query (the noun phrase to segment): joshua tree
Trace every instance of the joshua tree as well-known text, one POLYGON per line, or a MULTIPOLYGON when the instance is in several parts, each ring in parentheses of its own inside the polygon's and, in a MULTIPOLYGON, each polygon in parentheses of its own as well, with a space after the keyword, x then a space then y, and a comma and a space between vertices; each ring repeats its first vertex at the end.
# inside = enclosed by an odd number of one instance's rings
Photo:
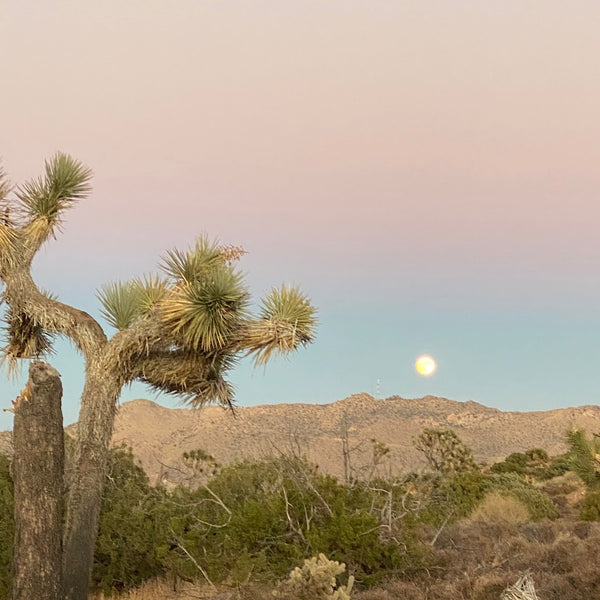
POLYGON ((415 448, 423 453, 430 467, 434 470, 446 475, 477 469, 471 450, 461 441, 454 431, 426 428, 422 432, 414 441, 415 448))
POLYGON ((36 286, 30 271, 33 258, 42 245, 60 230, 64 212, 90 193, 91 171, 68 155, 58 153, 46 163, 44 175, 14 188, 0 171, 0 277, 3 281, 7 343, 3 350, 10 367, 20 359, 39 358, 50 352, 55 334, 69 337, 85 358, 85 383, 81 399, 74 473, 70 486, 64 533, 64 596, 70 600, 87 598, 106 461, 114 420, 116 402, 124 385, 137 379, 160 391, 181 396, 194 408, 213 401, 232 408, 232 387, 224 377, 240 357, 252 354, 257 364, 265 364, 275 351, 286 353, 312 341, 316 322, 314 306, 298 289, 284 286, 274 290, 263 300, 257 315, 251 314, 249 292, 235 264, 244 252, 240 248, 220 245, 202 236, 189 251, 171 250, 162 259, 160 274, 104 286, 99 293, 104 315, 117 332, 109 339, 98 322, 85 312, 62 303, 36 286))

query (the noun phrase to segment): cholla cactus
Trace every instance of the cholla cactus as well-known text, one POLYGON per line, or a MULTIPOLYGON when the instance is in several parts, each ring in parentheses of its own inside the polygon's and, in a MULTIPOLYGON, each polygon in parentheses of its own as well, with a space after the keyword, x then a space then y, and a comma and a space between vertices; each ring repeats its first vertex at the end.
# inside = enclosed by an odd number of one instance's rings
POLYGON ((349 600, 354 578, 350 576, 347 585, 337 587, 336 576, 346 572, 345 564, 330 560, 322 553, 317 557, 313 557, 304 561, 303 567, 296 567, 290 574, 288 579, 280 584, 279 589, 274 592, 275 596, 282 599, 307 600, 349 600))

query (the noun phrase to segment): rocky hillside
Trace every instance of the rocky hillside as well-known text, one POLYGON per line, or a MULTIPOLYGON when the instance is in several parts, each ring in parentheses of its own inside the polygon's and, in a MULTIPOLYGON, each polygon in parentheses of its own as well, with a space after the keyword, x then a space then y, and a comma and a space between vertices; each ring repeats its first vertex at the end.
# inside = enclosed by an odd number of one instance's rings
POLYGON ((390 447, 390 461, 381 467, 399 473, 422 465, 420 454, 414 450, 412 440, 425 428, 452 428, 473 450, 477 461, 490 463, 500 460, 510 453, 540 446, 553 455, 564 451, 564 433, 570 427, 581 427, 591 432, 600 431, 600 407, 588 406, 539 412, 505 412, 472 402, 463 403, 436 397, 405 399, 395 396, 382 401, 365 394, 359 394, 327 405, 297 404, 283 404, 238 408, 235 414, 218 407, 207 407, 197 411, 186 409, 167 409, 147 400, 137 400, 121 405, 116 424, 114 442, 130 445, 153 481, 177 482, 186 477, 186 470, 180 459, 184 451, 202 448, 223 464, 242 458, 255 458, 284 452, 305 455, 324 471, 339 476, 344 473, 343 440, 347 440, 350 451, 350 465, 356 475, 370 467, 372 452, 372 439, 383 442, 390 447))
MULTIPOLYGON (((397 474, 421 466, 421 458, 411 442, 425 427, 453 429, 473 450, 477 461, 490 463, 500 460, 510 453, 536 447, 545 448, 551 455, 564 452, 564 432, 571 427, 581 427, 590 432, 600 432, 600 407, 590 406, 535 412, 505 412, 473 402, 459 402, 432 396, 416 399, 405 399, 395 396, 382 401, 365 394, 359 394, 327 405, 299 404, 282 404, 238 408, 235 414, 218 407, 208 407, 198 410, 165 408, 149 400, 135 400, 121 405, 115 426, 114 443, 130 445, 153 482, 178 483, 190 475, 181 459, 183 452, 201 448, 222 464, 245 458, 256 458, 281 453, 305 455, 324 471, 341 477, 344 472, 344 439, 349 449, 349 462, 354 474, 364 473, 372 462, 372 440, 383 442, 390 447, 390 460, 380 467, 397 474)), ((0 451, 6 451, 10 442, 10 432, 0 432, 0 451)))

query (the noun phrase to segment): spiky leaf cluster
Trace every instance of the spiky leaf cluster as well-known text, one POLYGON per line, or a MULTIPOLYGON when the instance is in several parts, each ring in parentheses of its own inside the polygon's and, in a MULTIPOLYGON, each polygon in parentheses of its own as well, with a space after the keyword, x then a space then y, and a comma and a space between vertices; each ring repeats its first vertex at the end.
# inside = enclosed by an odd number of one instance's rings
POLYGON ((258 317, 253 317, 249 311, 250 296, 242 275, 233 264, 244 253, 242 249, 219 245, 203 236, 188 251, 170 250, 162 260, 161 267, 167 277, 107 285, 99 293, 104 315, 112 326, 120 330, 128 329, 141 319, 150 318, 158 322, 162 332, 159 354, 149 354, 140 378, 158 391, 180 395, 193 404, 214 401, 227 405, 232 404, 233 388, 225 377, 242 354, 254 354, 257 363, 264 364, 275 351, 286 353, 312 341, 316 324, 315 311, 310 302, 298 289, 286 286, 273 290, 262 302, 258 317))
POLYGON ((45 172, 43 176, 29 181, 17 189, 16 196, 23 212, 25 213, 29 220, 44 219, 52 227, 59 224, 62 211, 71 207, 79 200, 85 197, 91 190, 90 183, 92 172, 80 162, 63 153, 57 153, 54 157, 45 163, 45 172))
POLYGON ((193 248, 187 251, 182 251, 178 249, 174 249, 167 252, 161 263, 161 268, 171 279, 175 283, 192 283, 209 277, 215 268, 227 261, 227 256, 223 254, 222 250, 218 243, 214 241, 210 241, 206 236, 201 236, 196 242, 193 248))
POLYGON ((567 432, 566 438, 568 449, 568 460, 572 470, 580 476, 588 488, 596 490, 600 488, 600 437, 595 435, 590 438, 587 437, 584 430, 578 429, 574 429, 567 432))
POLYGON ((222 262, 192 281, 183 281, 174 287, 161 304, 161 316, 165 325, 175 340, 193 351, 201 351, 207 353, 215 352, 227 345, 232 336, 239 328, 246 315, 249 296, 241 275, 233 270, 230 266, 222 262))
POLYGON ((294 350, 299 346, 312 342, 316 325, 316 312, 309 299, 297 288, 284 285, 280 288, 274 288, 262 302, 259 319, 250 324, 246 333, 247 338, 248 352, 254 354, 256 364, 264 364, 268 362, 274 352, 286 354, 294 350))
POLYGON ((105 285, 98 292, 98 297, 103 307, 101 312, 111 326, 120 331, 129 328, 139 319, 147 316, 158 303, 166 294, 168 290, 167 283, 156 276, 148 276, 141 279, 136 279, 126 282, 117 282, 105 285))

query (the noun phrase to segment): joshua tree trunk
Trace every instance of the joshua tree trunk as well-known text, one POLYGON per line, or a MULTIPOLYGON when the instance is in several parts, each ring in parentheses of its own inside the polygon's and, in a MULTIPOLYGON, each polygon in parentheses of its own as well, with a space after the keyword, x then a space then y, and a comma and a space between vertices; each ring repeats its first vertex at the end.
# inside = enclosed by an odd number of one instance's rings
POLYGON ((86 600, 93 563, 94 550, 109 446, 112 434, 116 400, 121 390, 115 379, 97 364, 88 364, 86 382, 82 397, 82 408, 78 425, 78 442, 74 476, 70 484, 65 533, 65 544, 63 561, 65 600, 86 600))
POLYGON ((16 402, 13 435, 14 454, 13 467, 15 506, 15 539, 13 561, 13 600, 62 600, 62 538, 64 447, 61 401, 62 387, 59 373, 49 365, 36 361, 30 366, 29 381, 16 402))

